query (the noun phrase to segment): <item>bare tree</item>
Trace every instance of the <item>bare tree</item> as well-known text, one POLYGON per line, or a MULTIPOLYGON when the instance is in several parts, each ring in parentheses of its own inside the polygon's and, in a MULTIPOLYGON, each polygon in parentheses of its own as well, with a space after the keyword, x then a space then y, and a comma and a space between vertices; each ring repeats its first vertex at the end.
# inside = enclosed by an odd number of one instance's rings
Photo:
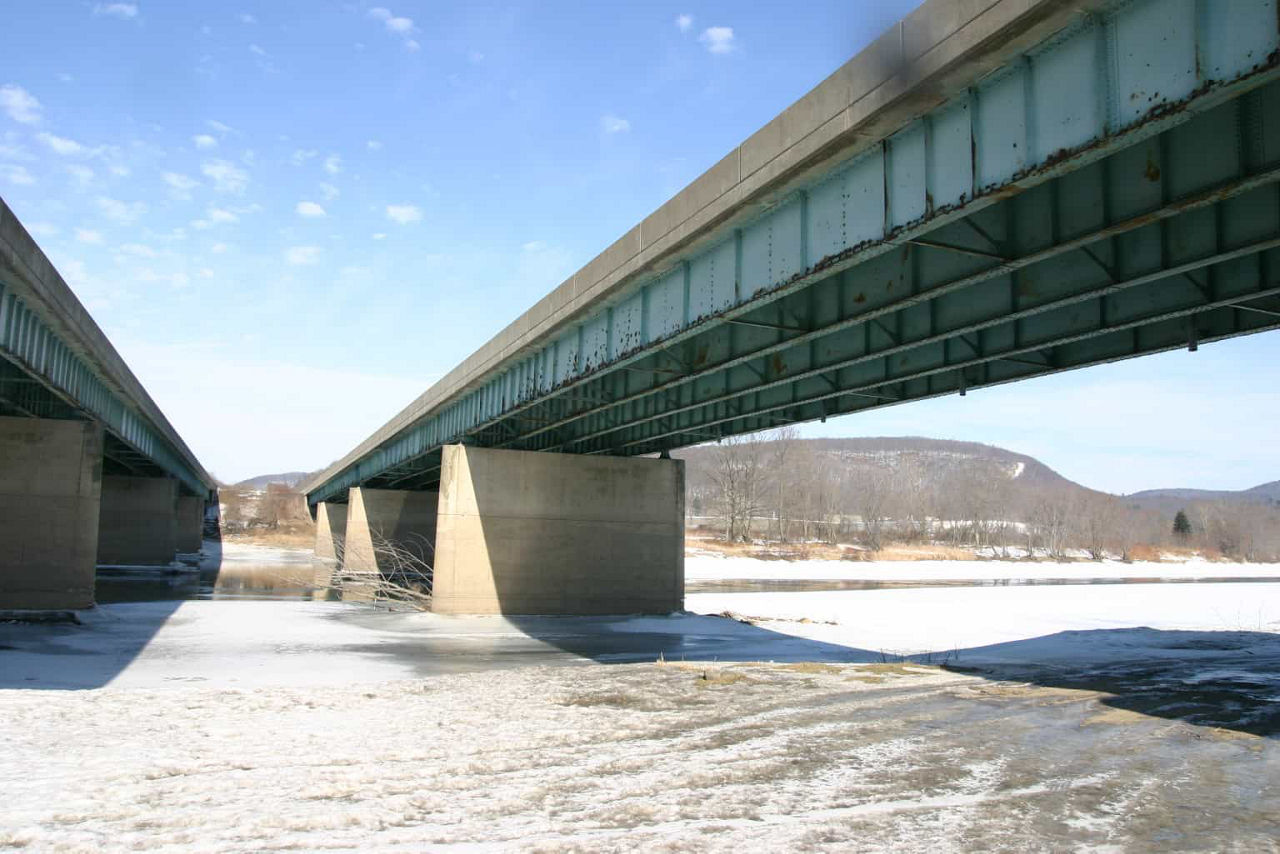
POLYGON ((752 518, 759 511, 764 472, 762 462, 764 452, 762 443, 753 437, 735 436, 724 439, 716 448, 715 461, 710 476, 717 488, 722 514, 725 520, 725 537, 729 541, 750 539, 752 518))

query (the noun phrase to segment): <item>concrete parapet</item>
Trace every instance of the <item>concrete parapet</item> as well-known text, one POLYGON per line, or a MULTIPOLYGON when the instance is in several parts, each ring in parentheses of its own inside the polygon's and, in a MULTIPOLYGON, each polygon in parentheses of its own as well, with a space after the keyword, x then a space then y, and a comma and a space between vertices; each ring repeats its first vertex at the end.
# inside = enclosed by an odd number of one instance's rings
POLYGON ((152 478, 125 476, 108 476, 103 478, 98 536, 98 565, 167 565, 173 561, 177 548, 177 481, 167 477, 152 478))
POLYGON ((181 553, 195 553, 201 550, 203 542, 203 530, 206 502, 205 498, 190 496, 178 496, 176 504, 176 550, 181 553))
POLYGON ((94 602, 95 556, 97 552, 103 440, 102 427, 90 422, 0 417, 0 609, 66 609, 91 607, 94 602))
POLYGON ((438 492, 352 488, 349 492, 342 569, 347 574, 388 572, 392 568, 383 545, 391 545, 421 557, 429 564, 433 563, 432 549, 435 541, 438 492))
POLYGON ((684 468, 679 460, 585 456, 448 446, 443 449, 432 610, 442 613, 566 614, 668 613, 683 608, 684 468))

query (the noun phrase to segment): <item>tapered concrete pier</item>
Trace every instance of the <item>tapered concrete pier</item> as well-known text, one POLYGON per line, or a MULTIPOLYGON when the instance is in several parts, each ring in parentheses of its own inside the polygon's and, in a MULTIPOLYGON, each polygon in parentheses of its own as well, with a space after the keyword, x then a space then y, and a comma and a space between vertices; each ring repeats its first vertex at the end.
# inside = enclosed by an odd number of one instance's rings
POLYGON ((393 566, 385 546, 402 549, 422 558, 429 564, 433 561, 432 551, 436 536, 438 492, 352 488, 349 493, 342 570, 347 574, 388 572, 393 566))
POLYGON ((668 613, 683 608, 684 469, 680 460, 600 457, 446 446, 443 457, 432 609, 443 614, 576 614, 668 613))

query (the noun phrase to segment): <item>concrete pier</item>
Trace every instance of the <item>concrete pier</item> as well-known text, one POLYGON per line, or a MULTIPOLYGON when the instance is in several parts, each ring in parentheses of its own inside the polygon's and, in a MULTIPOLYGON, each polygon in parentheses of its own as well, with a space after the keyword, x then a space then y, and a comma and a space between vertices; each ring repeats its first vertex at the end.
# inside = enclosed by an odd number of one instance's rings
POLYGON ((683 608, 684 469, 680 460, 602 457, 444 446, 437 528, 433 611, 456 614, 547 614, 576 615, 669 612, 683 608))
POLYGON ((95 556, 97 552, 103 435, 101 427, 91 422, 0 417, 0 609, 68 609, 92 607, 94 600, 95 556))
POLYGON ((181 553, 195 553, 200 551, 203 543, 203 530, 206 501, 203 497, 187 496, 178 496, 176 504, 176 550, 181 553))
POLYGON ((348 506, 329 502, 322 502, 317 505, 316 516, 316 536, 314 550, 316 557, 324 561, 336 563, 341 562, 345 541, 348 506))
POLYGON ((386 572, 391 568, 386 554, 378 555, 378 545, 387 543, 421 556, 429 564, 433 562, 432 549, 436 536, 438 492, 352 488, 349 493, 346 520, 346 531, 342 569, 346 574, 386 572))
POLYGON ((165 477, 155 478, 123 476, 103 477, 98 536, 98 565, 166 565, 173 561, 177 548, 177 480, 165 477))

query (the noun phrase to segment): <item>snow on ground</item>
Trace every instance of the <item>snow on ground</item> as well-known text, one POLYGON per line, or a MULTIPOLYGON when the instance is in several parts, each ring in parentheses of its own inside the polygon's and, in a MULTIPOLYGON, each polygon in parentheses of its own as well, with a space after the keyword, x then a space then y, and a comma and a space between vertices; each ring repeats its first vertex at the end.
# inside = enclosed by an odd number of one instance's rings
MULTIPOLYGON (((230 600, 115 604, 87 612, 82 626, 0 623, 0 846, 47 850, 315 850, 746 851, 1274 850, 1280 819, 1280 583, 1246 583, 932 588, 810 593, 700 593, 686 597, 690 611, 767 617, 756 626, 713 616, 593 618, 446 617, 330 602, 230 600), (894 653, 920 652, 945 668, 895 660, 894 653)), ((265 564, 262 548, 227 546, 224 566, 265 564)))
MULTIPOLYGON (((43 850, 401 850, 666 851, 819 850, 834 851, 1137 850, 1160 838, 1161 850, 1266 850, 1280 832, 1280 748, 1239 724, 1188 723, 1162 710, 1180 701, 1177 686, 1109 684, 1107 690, 1002 682, 915 665, 668 665, 532 666, 373 683, 242 687, 181 682, 160 689, 112 686, 96 691, 0 690, 0 792, 0 845, 43 850)), ((202 603, 220 611, 239 603, 202 603)), ((1237 670, 1235 659, 1211 667, 1237 670)))
MULTIPOLYGON (((686 595, 686 608, 699 613, 731 612, 748 617, 764 628, 837 645, 898 654, 945 653, 961 649, 969 657, 973 648, 1073 631, 1143 627, 1170 630, 1280 632, 1280 583, 1256 583, 1103 585, 933 588, 782 593, 701 593, 686 595)), ((1043 655, 1046 649, 1035 649, 1032 654, 1043 655)))
POLYGON ((891 581, 950 580, 1145 578, 1280 578, 1280 564, 1220 563, 1195 559, 1180 563, 1093 561, 1064 563, 1048 562, 970 561, 914 561, 770 560, 748 557, 726 556, 694 549, 685 555, 686 582, 737 579, 877 580, 891 581))

